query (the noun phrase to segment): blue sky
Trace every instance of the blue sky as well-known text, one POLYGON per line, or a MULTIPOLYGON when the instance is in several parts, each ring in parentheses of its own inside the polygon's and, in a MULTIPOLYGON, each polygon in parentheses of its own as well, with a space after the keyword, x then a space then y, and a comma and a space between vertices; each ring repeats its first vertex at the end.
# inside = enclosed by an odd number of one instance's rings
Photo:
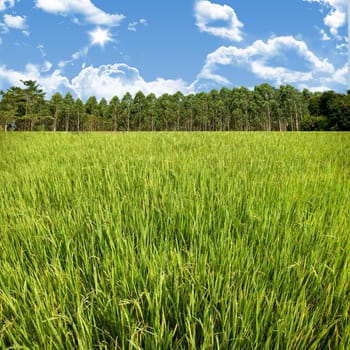
POLYGON ((90 96, 110 98, 115 95, 121 97, 128 91, 133 94, 141 90, 146 94, 153 92, 158 95, 180 91, 186 94, 216 88, 245 86, 249 88, 265 82, 277 87, 283 84, 290 84, 300 89, 307 88, 313 91, 330 89, 344 93, 347 88, 347 0, 215 0, 179 0, 175 1, 143 0, 0 0, 0 90, 15 85, 20 87, 20 80, 37 80, 50 97, 56 90, 63 94, 69 91, 75 96, 85 100, 90 96))

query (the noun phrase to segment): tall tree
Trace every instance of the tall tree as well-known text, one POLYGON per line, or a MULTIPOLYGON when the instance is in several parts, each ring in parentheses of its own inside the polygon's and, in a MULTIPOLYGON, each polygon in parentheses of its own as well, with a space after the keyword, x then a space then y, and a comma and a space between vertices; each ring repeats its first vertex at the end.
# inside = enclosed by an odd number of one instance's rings
POLYGON ((147 95, 145 103, 146 105, 145 109, 146 121, 146 129, 149 130, 154 131, 155 129, 156 106, 156 103, 157 99, 154 93, 149 93, 151 94, 147 95))
POLYGON ((35 123, 39 116, 46 112, 45 109, 45 93, 39 86, 36 81, 31 80, 21 81, 25 88, 21 90, 25 99, 25 113, 23 119, 29 120, 29 130, 32 131, 34 127, 35 123))
POLYGON ((209 120, 209 113, 208 96, 205 92, 201 92, 194 95, 192 106, 194 113, 193 117, 194 115, 193 125, 194 129, 200 131, 204 131, 208 130, 209 120))
POLYGON ((82 128, 82 124, 84 113, 84 106, 83 101, 79 98, 77 98, 74 105, 74 109, 76 114, 76 129, 79 133, 80 132, 82 128))
POLYGON ((92 97, 89 97, 84 106, 86 115, 87 117, 86 126, 89 131, 97 131, 99 128, 98 104, 97 100, 95 96, 90 96, 92 97))
POLYGON ((174 113, 171 102, 171 97, 168 93, 164 93, 158 98, 156 103, 157 117, 157 127, 161 130, 167 131, 171 129, 172 122, 174 113))
POLYGON ((121 111, 120 101, 118 97, 119 96, 114 96, 109 103, 109 112, 112 117, 113 121, 113 130, 114 132, 118 131, 118 126, 119 128, 118 121, 119 123, 119 118, 121 111))
POLYGON ((224 87, 222 89, 221 87, 219 94, 221 102, 222 100, 223 106, 223 120, 225 127, 226 130, 232 130, 232 92, 229 88, 224 87))
POLYGON ((63 99, 60 93, 58 92, 57 92, 53 94, 49 102, 49 107, 52 117, 53 122, 52 126, 52 130, 56 133, 58 120, 60 113, 62 113, 63 105, 63 99))
POLYGON ((2 126, 5 131, 7 131, 9 126, 15 127, 18 117, 24 114, 24 108, 25 100, 22 91, 19 87, 10 87, 6 92, 0 91, 1 98, 0 105, 0 121, 2 126))
POLYGON ((133 129, 141 130, 143 129, 144 117, 144 110, 146 99, 146 98, 142 91, 138 91, 135 96, 130 107, 131 109, 131 113, 132 125, 133 129))
POLYGON ((189 131, 191 131, 193 130, 194 118, 194 94, 189 94, 184 97, 183 105, 185 117, 185 129, 189 131))
POLYGON ((130 129, 130 113, 131 105, 133 101, 133 99, 130 93, 128 91, 123 97, 121 102, 122 112, 124 119, 126 119, 126 130, 129 131, 130 129))
POLYGON ((99 113, 99 117, 101 121, 101 126, 102 130, 106 130, 107 129, 108 113, 109 113, 107 100, 104 98, 102 98, 99 103, 98 106, 99 113))
POLYGON ((251 122, 253 118, 254 112, 254 104, 255 102, 252 95, 251 91, 244 87, 237 88, 233 88, 232 92, 231 103, 231 116, 232 114, 231 122, 231 126, 232 130, 238 130, 247 131, 251 129, 251 122))
POLYGON ((72 95, 68 92, 63 99, 63 108, 65 120, 65 131, 68 132, 70 128, 70 121, 73 114, 74 108, 74 102, 75 102, 72 95))
POLYGON ((183 127, 181 126, 182 122, 183 108, 184 96, 182 92, 178 91, 172 96, 173 105, 174 104, 176 120, 176 130, 178 131, 183 127))
POLYGON ((300 131, 300 125, 304 112, 303 101, 305 101, 304 96, 305 96, 292 86, 290 85, 284 85, 280 87, 278 92, 279 98, 278 106, 281 114, 279 116, 279 130, 282 131, 288 129, 292 131, 300 131))
MULTIPOLYGON (((273 118, 273 114, 274 108, 276 104, 276 92, 275 88, 270 85, 266 83, 262 83, 264 84, 259 85, 254 88, 254 96, 256 100, 256 104, 260 106, 261 116, 264 119, 257 121, 260 126, 263 130, 270 131, 272 130, 273 118)), ((257 124, 255 127, 259 127, 257 124)))

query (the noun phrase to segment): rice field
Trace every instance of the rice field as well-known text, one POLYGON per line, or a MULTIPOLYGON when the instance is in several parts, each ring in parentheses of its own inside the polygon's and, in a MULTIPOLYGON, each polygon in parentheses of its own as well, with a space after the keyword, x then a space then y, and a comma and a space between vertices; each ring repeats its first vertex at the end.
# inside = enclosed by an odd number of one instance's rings
POLYGON ((350 133, 91 133, 87 134, 41 133, 0 133, 0 349, 282 349, 350 349, 350 133))

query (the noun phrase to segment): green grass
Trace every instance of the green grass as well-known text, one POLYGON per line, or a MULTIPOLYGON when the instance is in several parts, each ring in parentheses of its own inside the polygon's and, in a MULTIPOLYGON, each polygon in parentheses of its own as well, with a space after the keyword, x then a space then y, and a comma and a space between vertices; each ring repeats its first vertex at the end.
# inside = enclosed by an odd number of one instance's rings
POLYGON ((0 141, 0 349, 282 349, 350 349, 350 133, 153 133, 103 134, 1 133, 0 141))

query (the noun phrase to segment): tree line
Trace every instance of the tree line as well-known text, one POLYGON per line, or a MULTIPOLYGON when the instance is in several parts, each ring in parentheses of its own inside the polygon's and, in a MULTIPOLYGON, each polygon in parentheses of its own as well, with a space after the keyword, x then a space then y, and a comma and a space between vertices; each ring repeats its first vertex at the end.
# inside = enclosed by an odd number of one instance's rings
POLYGON ((35 80, 22 81, 23 87, 14 86, 5 91, 0 91, 0 125, 3 130, 33 131, 37 130, 46 131, 225 131, 290 131, 313 130, 350 130, 350 94, 340 94, 333 91, 320 92, 300 91, 290 85, 284 85, 276 88, 266 83, 257 86, 252 90, 242 87, 230 89, 223 87, 219 91, 214 89, 208 92, 185 95, 180 92, 173 94, 164 94, 158 97, 152 93, 146 95, 140 91, 133 96, 127 92, 121 99, 116 95, 108 102, 104 97, 99 101, 93 95, 84 102, 79 98, 75 99, 69 92, 63 96, 58 92, 54 93, 50 99, 45 99, 45 93, 39 86, 35 80))

